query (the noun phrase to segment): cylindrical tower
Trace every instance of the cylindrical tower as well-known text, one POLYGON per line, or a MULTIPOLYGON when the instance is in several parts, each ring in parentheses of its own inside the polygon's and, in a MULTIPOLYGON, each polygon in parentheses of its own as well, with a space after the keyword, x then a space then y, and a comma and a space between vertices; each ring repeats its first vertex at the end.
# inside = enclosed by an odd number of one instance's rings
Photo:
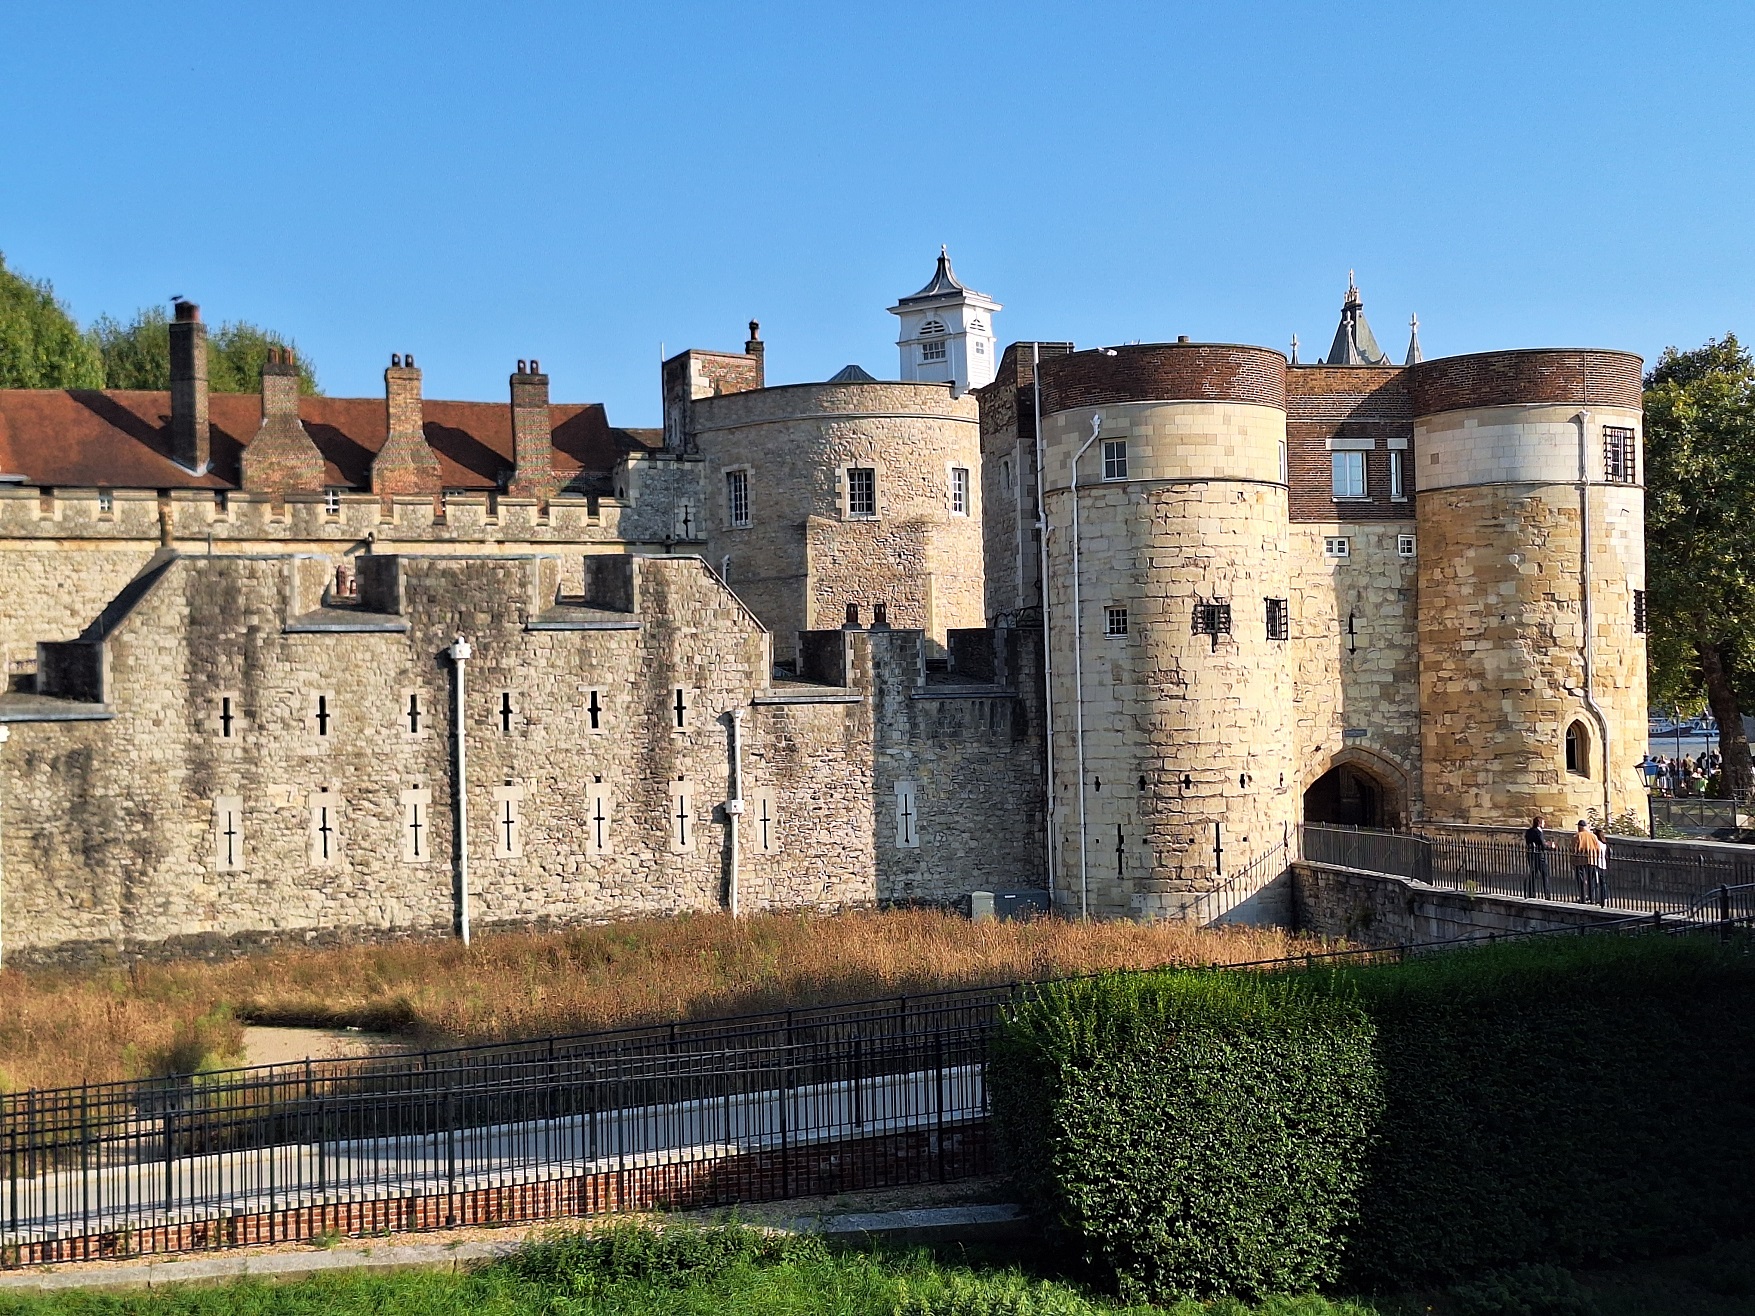
POLYGON ((1433 821, 1491 824, 1525 823, 1539 812, 1554 826, 1639 808, 1643 794, 1635 766, 1647 748, 1641 359, 1629 353, 1598 350, 1535 350, 1485 353, 1430 361, 1413 367, 1419 568, 1418 609, 1425 809, 1433 821))
POLYGON ((1297 783, 1289 777, 1291 688, 1286 641, 1289 596, 1285 359, 1273 351, 1245 346, 1175 343, 1078 353, 1042 362, 1046 507, 1049 525, 1048 622, 1051 649, 1057 898, 1062 910, 1102 916, 1198 916, 1196 897, 1221 885, 1252 858, 1283 840, 1293 822, 1297 783))
POLYGON ((878 382, 867 380, 765 388, 694 400, 690 415, 690 440, 705 458, 707 558, 776 636, 776 654, 792 655, 798 630, 840 627, 853 603, 869 621, 873 604, 885 603, 891 625, 925 629, 931 653, 942 654, 947 630, 984 624, 978 408, 973 395, 954 396, 947 384, 878 382))

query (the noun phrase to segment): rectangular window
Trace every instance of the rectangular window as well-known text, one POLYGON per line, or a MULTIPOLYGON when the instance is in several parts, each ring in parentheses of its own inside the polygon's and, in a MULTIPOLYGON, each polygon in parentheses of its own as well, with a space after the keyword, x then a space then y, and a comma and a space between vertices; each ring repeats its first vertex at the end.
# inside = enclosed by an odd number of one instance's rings
POLYGON ((847 502, 847 512, 850 517, 871 518, 877 516, 877 507, 874 468, 849 468, 847 472, 848 493, 847 502))
POLYGON ((921 359, 923 363, 932 362, 942 362, 946 360, 946 343, 942 340, 921 343, 921 359))
POLYGON ((1389 473, 1390 495, 1392 499, 1401 500, 1406 498, 1404 479, 1404 452, 1398 450, 1389 452, 1389 473))
POLYGON ((1278 446, 1279 458, 1280 483, 1289 484, 1289 453, 1287 441, 1281 440, 1278 446))
POLYGON ((1416 554, 1416 537, 1411 534, 1402 534, 1397 536, 1397 552, 1399 557, 1406 558, 1413 558, 1416 554))
POLYGON ((1603 426, 1605 481, 1631 484, 1637 482, 1635 432, 1631 427, 1603 426))
POLYGON ((338 516, 341 510, 341 489, 333 487, 329 487, 324 490, 324 509, 327 516, 338 516))
POLYGON ((1125 637, 1128 633, 1128 610, 1124 607, 1111 607, 1106 608, 1106 635, 1113 637, 1125 637))
POLYGON ((985 345, 984 340, 978 338, 973 340, 973 349, 976 355, 985 355, 985 345))
POLYGON ((968 468, 954 467, 951 470, 951 510, 954 515, 969 515, 970 474, 968 468))
POLYGON ((1339 451, 1331 454, 1332 470, 1332 494, 1337 499, 1352 499, 1367 497, 1366 470, 1366 453, 1358 451, 1339 451))
POLYGON ((1103 461, 1103 480, 1122 480, 1128 478, 1128 452, 1126 440, 1105 440, 1102 445, 1103 461))
POLYGON ((734 528, 748 528, 750 523, 748 471, 735 470, 726 473, 726 499, 729 524, 734 528))
POLYGON ((1350 557, 1350 540, 1346 537, 1325 537, 1325 556, 1332 559, 1346 559, 1350 557))
POLYGON ((114 496, 112 490, 99 490, 97 495, 98 509, 100 515, 108 515, 114 512, 114 496))
POLYGON ((1265 598, 1266 638, 1271 641, 1285 641, 1289 639, 1289 603, 1287 599, 1279 598, 1265 598))
POLYGON ((1647 610, 1647 591, 1635 589, 1633 593, 1633 629, 1636 634, 1647 634, 1648 623, 1647 610))

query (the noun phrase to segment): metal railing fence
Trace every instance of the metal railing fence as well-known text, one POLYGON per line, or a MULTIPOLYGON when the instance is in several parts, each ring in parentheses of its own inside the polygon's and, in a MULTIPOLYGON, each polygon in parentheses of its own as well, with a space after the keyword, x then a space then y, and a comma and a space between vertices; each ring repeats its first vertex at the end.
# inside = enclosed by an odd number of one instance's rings
MULTIPOLYGON (((1478 836, 1393 832, 1306 823, 1301 829, 1302 854, 1306 859, 1414 879, 1436 887, 1504 896, 1596 903, 1599 896, 1575 870, 1573 834, 1559 831, 1546 833, 1547 848, 1534 855, 1519 834, 1478 836)), ((1610 836, 1605 907, 1624 911, 1685 913, 1698 898, 1720 887, 1738 888, 1755 882, 1755 854, 1717 853, 1610 836)))

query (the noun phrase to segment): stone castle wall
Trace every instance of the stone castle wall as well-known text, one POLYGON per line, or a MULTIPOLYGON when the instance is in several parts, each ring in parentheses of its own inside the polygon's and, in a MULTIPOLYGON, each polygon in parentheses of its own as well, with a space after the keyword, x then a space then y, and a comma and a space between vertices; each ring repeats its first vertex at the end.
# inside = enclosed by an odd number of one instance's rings
POLYGON ((1421 816, 1419 651, 1416 627, 1417 555, 1402 556, 1400 539, 1416 532, 1412 518, 1396 522, 1294 523, 1290 535, 1292 594, 1293 748, 1287 767, 1289 781, 1300 794, 1337 764, 1355 763, 1389 788, 1387 823, 1421 816), (1330 539, 1346 539, 1346 557, 1329 553, 1330 539))
POLYGON ((99 490, 0 488, 0 661, 14 678, 32 671, 37 642, 69 639, 78 634, 162 545, 196 553, 318 553, 340 565, 363 551, 393 552, 403 545, 423 553, 615 552, 662 549, 699 542, 700 462, 635 453, 613 474, 618 497, 559 496, 547 503, 478 494, 385 497, 344 493, 332 513, 320 494, 273 498, 234 492, 218 497, 205 491, 116 490, 101 501, 99 490), (683 509, 690 507, 696 534, 685 533, 683 509))
POLYGON ((745 908, 857 906, 892 899, 956 900, 974 883, 1033 886, 1041 864, 1028 697, 917 699, 920 634, 901 630, 859 638, 850 688, 769 688, 769 636, 697 558, 621 558, 588 575, 601 602, 609 574, 624 573, 633 612, 589 607, 564 586, 572 573, 556 558, 471 556, 377 557, 362 565, 363 610, 321 606, 326 560, 236 555, 174 560, 104 641, 105 720, 15 723, 0 756, 1 915, 8 961, 96 959, 160 947, 200 949, 277 940, 449 930, 456 919, 450 641, 465 633, 475 650, 466 667, 471 905, 474 926, 537 924, 722 908, 728 897, 729 710, 747 709, 741 890, 745 908), (917 812, 935 821, 914 849, 895 844, 895 780, 908 772, 917 812))

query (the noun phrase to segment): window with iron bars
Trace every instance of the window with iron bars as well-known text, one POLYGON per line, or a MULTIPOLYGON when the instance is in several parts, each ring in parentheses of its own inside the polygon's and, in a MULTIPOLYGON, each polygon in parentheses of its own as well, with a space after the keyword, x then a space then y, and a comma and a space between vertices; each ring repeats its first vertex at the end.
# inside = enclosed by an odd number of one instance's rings
POLYGON ((1128 611, 1126 607, 1112 606, 1105 609, 1106 635, 1112 637, 1124 637, 1128 635, 1128 611))
POLYGON ((1219 635, 1230 635, 1232 628, 1231 607, 1227 599, 1198 600, 1193 608, 1193 633, 1212 636, 1212 647, 1216 652, 1219 635))
POLYGON ((875 491, 875 468, 849 468, 847 472, 848 489, 847 502, 847 513, 849 517, 872 518, 877 515, 877 505, 875 491))
POLYGON ((1647 600, 1647 591, 1635 589, 1633 593, 1633 629, 1635 634, 1646 634, 1648 627, 1647 600))
POLYGON ((734 470, 726 473, 726 493, 729 524, 734 528, 746 528, 750 526, 749 492, 749 472, 742 470, 734 470))
POLYGON ((1630 484, 1637 482, 1635 432, 1631 427, 1603 426, 1605 481, 1630 484))
POLYGON ((1283 598, 1268 598, 1264 600, 1265 605, 1266 637, 1271 641, 1285 641, 1289 639, 1289 601, 1283 598))

